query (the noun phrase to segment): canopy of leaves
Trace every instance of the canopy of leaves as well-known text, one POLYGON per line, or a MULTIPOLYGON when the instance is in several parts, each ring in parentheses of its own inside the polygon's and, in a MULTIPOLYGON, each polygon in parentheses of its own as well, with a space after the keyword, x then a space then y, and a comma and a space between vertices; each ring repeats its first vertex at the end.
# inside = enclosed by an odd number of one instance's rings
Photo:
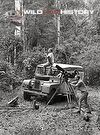
MULTIPOLYGON (((67 9, 71 10, 76 9, 81 9, 94 10, 93 14, 85 15, 71 14, 73 15, 60 15, 60 45, 57 44, 58 32, 57 34, 58 27, 57 29, 58 15, 49 14, 37 15, 25 15, 24 30, 24 41, 23 43, 21 39, 16 39, 14 36, 14 25, 11 25, 9 21, 2 19, 1 18, 0 29, 1 30, 0 37, 0 48, 1 55, 0 53, 1 58, 6 60, 13 64, 16 64, 16 72, 23 72, 25 66, 23 62, 25 60, 29 58, 30 58, 31 64, 30 64, 33 68, 33 73, 34 75, 34 71, 37 64, 43 63, 47 60, 44 54, 50 46, 54 48, 55 62, 68 63, 72 64, 81 65, 84 67, 86 75, 85 79, 88 84, 93 84, 91 85, 99 84, 99 76, 100 70, 99 72, 100 62, 99 58, 100 56, 100 35, 99 37, 100 31, 100 23, 99 19, 100 13, 99 7, 100 3, 99 0, 94 0, 87 3, 84 2, 84 0, 64 0, 60 1, 60 4, 59 6, 58 6, 55 0, 43 0, 39 1, 35 0, 28 0, 26 1, 24 0, 24 9, 28 9, 37 10, 41 9, 44 10, 58 9, 60 7, 62 9, 67 9), (5 25, 2 25, 4 21, 5 25), (23 49, 25 45, 25 50, 23 50, 23 49)), ((12 10, 13 10, 13 6, 14 2, 11 6, 11 3, 14 1, 9 1, 11 2, 4 0, 6 1, 2 1, 0 9, 2 11, 1 14, 6 13, 3 11, 12 10), (11 7, 8 6, 10 5, 11 7)))
POLYGON ((21 83, 21 78, 20 80, 19 75, 18 77, 15 73, 14 67, 9 63, 5 61, 0 61, 0 89, 4 91, 8 91, 13 90, 11 89, 16 87, 16 85, 19 86, 17 85, 21 83), (12 87, 12 88, 10 87, 11 85, 12 87))

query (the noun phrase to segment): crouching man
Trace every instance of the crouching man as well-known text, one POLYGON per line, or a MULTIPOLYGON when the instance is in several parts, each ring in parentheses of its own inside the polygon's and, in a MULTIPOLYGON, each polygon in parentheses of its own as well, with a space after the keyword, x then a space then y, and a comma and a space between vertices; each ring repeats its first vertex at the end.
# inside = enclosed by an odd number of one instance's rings
POLYGON ((72 82, 71 85, 75 87, 76 89, 77 87, 77 91, 78 89, 81 93, 80 97, 79 98, 79 103, 78 101, 79 107, 77 113, 81 113, 81 108, 83 100, 85 104, 87 109, 88 109, 87 112, 87 113, 91 113, 90 108, 87 101, 88 95, 87 88, 85 84, 82 79, 81 79, 79 75, 76 75, 75 77, 76 81, 72 82))

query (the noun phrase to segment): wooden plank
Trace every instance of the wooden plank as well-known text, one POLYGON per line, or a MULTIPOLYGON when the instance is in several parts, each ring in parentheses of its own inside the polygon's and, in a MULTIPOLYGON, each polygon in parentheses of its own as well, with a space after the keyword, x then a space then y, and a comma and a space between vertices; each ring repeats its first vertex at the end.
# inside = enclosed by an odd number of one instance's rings
POLYGON ((18 99, 19 97, 17 95, 16 97, 12 99, 12 100, 8 102, 8 106, 12 107, 16 107, 18 104, 18 99))

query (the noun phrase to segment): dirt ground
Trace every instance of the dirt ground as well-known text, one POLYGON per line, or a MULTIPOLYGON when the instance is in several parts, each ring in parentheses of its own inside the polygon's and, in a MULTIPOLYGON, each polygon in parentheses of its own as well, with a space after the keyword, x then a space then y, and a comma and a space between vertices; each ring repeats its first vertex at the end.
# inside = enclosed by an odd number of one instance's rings
MULTIPOLYGON (((88 101, 90 105, 92 110, 92 114, 90 116, 90 120, 91 121, 87 122, 84 120, 83 119, 83 114, 80 115, 73 112, 77 109, 74 108, 70 109, 66 103, 66 101, 57 102, 52 105, 49 105, 46 109, 44 103, 39 102, 39 110, 35 110, 32 103, 27 101, 24 101, 20 95, 19 102, 19 107, 13 108, 4 107, 0 107, 0 135, 100 135, 99 124, 99 114, 100 104, 99 106, 100 98, 100 88, 89 88, 89 96, 88 101)), ((0 104, 1 106, 7 102, 9 98, 6 97, 8 97, 7 93, 5 96, 5 100, 1 98, 1 102, 0 104)), ((8 96, 11 98, 11 95, 8 96)), ((19 91, 18 94, 20 93, 19 91)))

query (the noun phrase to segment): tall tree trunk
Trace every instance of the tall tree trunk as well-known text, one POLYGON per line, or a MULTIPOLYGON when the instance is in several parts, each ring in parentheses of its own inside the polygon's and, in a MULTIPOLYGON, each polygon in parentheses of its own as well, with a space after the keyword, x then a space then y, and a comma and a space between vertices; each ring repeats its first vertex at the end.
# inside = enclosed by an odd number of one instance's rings
POLYGON ((14 65, 14 44, 13 46, 13 50, 11 52, 11 64, 14 65))

